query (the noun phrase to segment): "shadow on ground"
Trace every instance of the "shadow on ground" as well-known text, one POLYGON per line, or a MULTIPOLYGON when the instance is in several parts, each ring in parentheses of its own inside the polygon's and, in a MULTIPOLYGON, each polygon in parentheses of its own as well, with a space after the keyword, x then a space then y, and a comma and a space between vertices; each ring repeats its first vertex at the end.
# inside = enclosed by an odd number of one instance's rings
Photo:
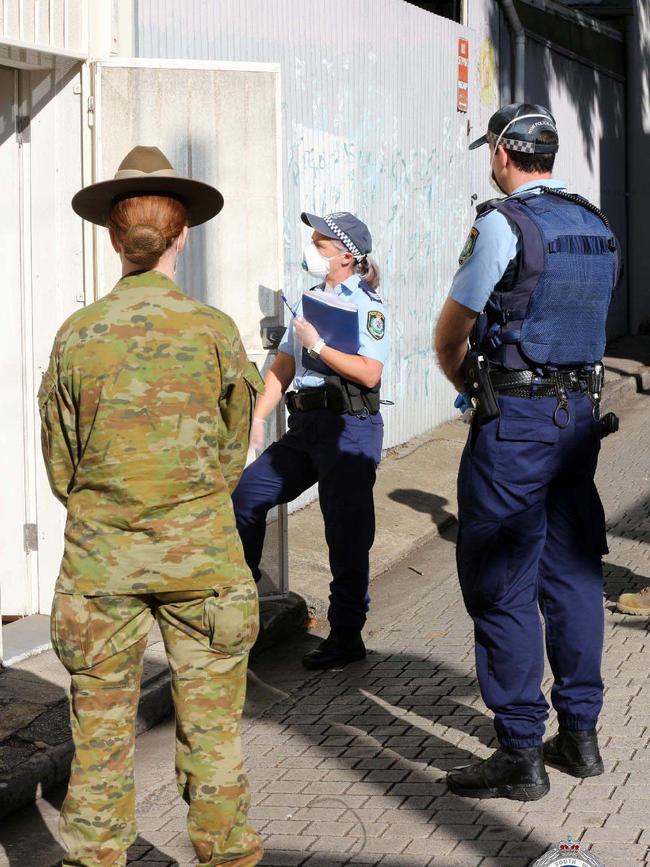
POLYGON ((389 498, 393 501, 407 506, 417 512, 430 515, 433 523, 439 530, 443 530, 456 520, 455 515, 444 508, 449 503, 448 499, 436 494, 418 489, 407 488, 409 489, 396 489, 389 493, 389 498))

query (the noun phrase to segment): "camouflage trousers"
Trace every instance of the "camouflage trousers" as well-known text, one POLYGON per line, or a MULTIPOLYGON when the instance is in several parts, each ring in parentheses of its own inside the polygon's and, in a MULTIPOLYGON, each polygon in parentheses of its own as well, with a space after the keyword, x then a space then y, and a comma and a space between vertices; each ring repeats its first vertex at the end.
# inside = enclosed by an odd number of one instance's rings
POLYGON ((120 596, 87 596, 57 593, 53 604, 52 637, 56 653, 71 675, 71 721, 75 752, 67 795, 61 812, 60 833, 67 852, 61 867, 125 867, 127 849, 136 839, 134 768, 135 726, 145 648, 154 617, 160 626, 171 671, 172 692, 176 713, 176 770, 179 793, 189 805, 187 823, 189 835, 201 864, 252 867, 260 862, 263 851, 260 839, 246 820, 250 799, 247 777, 243 768, 239 727, 245 696, 248 653, 258 633, 258 598, 253 579, 245 584, 202 591, 120 596))

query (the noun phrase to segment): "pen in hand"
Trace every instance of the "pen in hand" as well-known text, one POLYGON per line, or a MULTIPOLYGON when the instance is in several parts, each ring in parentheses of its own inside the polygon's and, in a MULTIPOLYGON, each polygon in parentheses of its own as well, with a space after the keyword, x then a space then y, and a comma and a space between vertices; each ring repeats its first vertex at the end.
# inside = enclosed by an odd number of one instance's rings
POLYGON ((291 313, 293 318, 296 318, 297 314, 295 310, 292 307, 286 297, 283 293, 281 293, 281 297, 283 302, 289 310, 291 313))

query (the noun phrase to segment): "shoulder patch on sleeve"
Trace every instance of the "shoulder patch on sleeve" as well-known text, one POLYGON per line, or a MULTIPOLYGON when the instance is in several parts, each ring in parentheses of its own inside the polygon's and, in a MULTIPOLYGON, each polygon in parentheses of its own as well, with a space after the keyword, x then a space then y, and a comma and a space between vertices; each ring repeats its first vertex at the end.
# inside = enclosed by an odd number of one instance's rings
POLYGON ((367 322, 367 329, 370 335, 376 340, 382 340, 385 334, 385 317, 382 311, 372 310, 368 313, 367 322))
POLYGON ((468 237, 462 250, 459 257, 459 265, 463 265, 471 256, 474 250, 476 242, 480 233, 474 225, 470 230, 468 237))

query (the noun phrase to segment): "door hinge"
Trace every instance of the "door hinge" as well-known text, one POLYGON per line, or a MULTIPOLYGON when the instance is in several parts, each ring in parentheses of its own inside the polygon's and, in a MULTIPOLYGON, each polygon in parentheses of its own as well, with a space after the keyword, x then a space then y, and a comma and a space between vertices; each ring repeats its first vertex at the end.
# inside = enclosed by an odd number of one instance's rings
POLYGON ((94 127, 95 121, 95 96, 89 96, 87 101, 88 123, 88 127, 94 127))
POLYGON ((23 529, 24 541, 24 548, 26 553, 38 551, 38 529, 36 524, 30 523, 24 525, 23 529))

